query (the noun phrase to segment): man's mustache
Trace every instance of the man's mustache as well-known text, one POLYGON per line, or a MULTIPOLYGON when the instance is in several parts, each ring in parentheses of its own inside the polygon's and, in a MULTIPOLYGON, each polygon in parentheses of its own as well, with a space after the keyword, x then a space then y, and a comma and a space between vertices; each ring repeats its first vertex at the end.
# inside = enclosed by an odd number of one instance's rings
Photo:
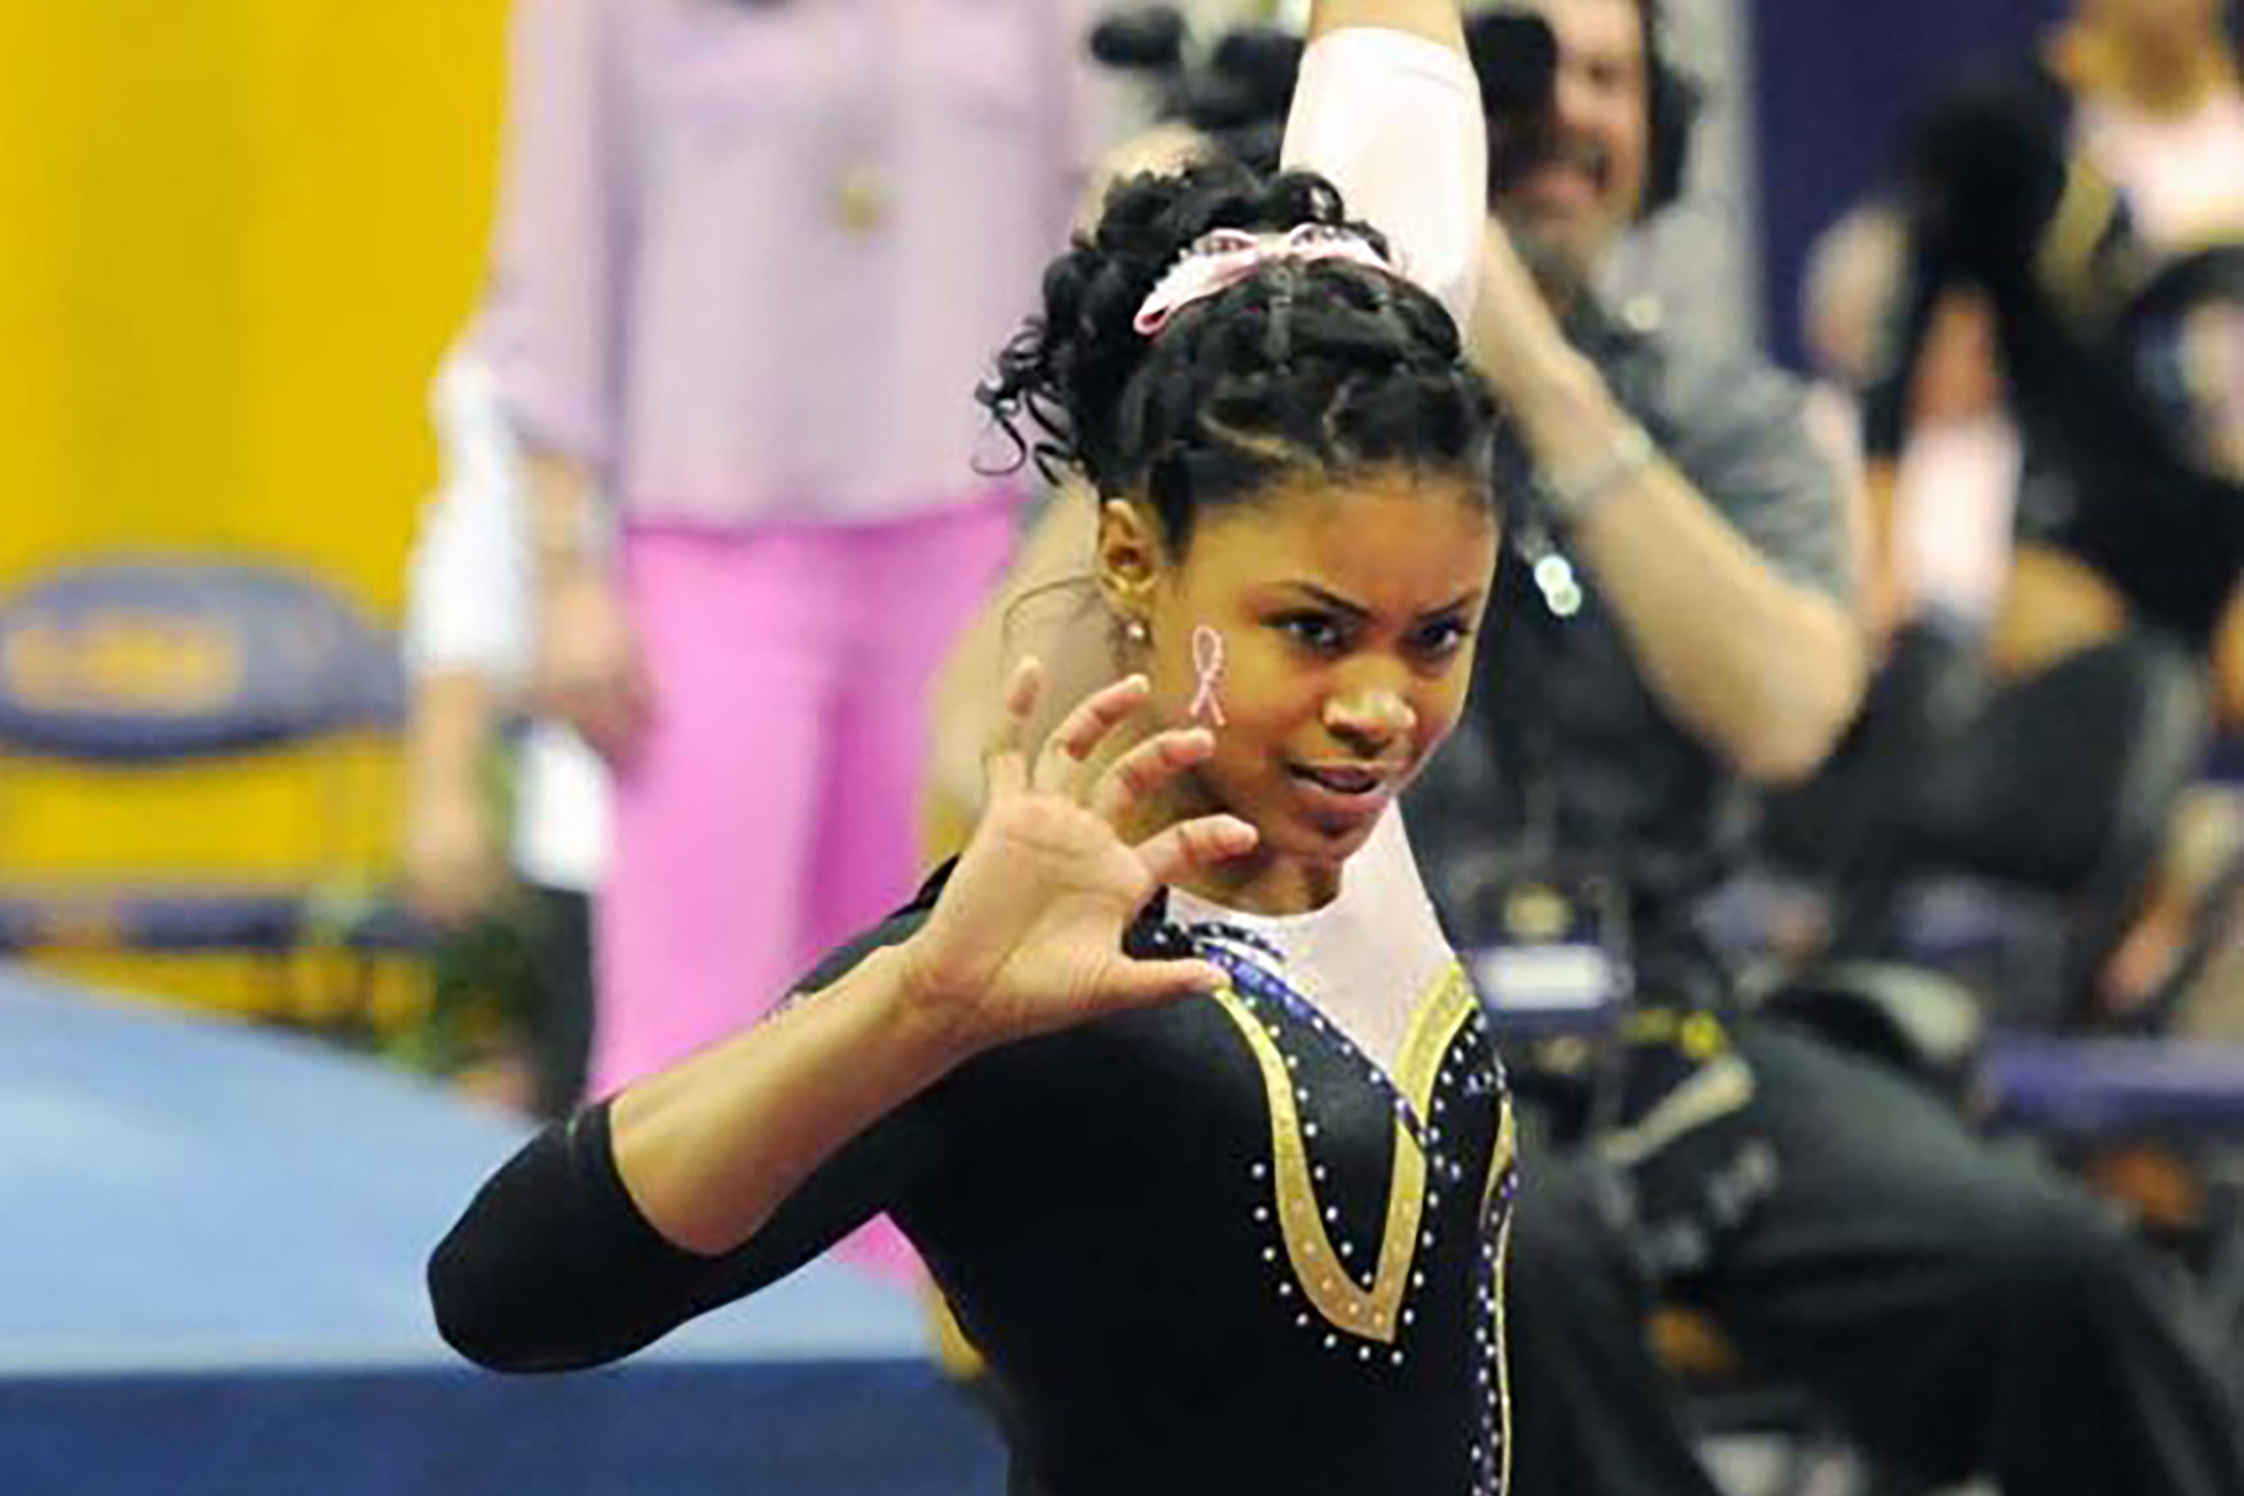
POLYGON ((1583 171, 1601 186, 1610 179, 1611 155, 1598 141, 1578 134, 1567 134, 1544 120, 1516 119, 1491 119, 1490 162, 1492 187, 1500 190, 1549 165, 1567 165, 1583 171))

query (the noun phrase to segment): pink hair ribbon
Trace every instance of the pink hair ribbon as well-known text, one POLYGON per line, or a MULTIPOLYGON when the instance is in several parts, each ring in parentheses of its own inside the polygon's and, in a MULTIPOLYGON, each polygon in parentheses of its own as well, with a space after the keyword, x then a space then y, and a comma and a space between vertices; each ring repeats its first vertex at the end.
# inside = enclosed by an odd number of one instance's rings
POLYGON ((1309 262, 1336 258, 1372 268, 1392 270, 1390 263, 1360 232, 1322 223, 1303 223, 1281 234, 1224 227, 1208 231, 1188 246, 1152 290, 1135 316, 1133 326, 1140 335, 1154 337, 1182 308, 1245 281, 1270 264, 1286 260, 1309 262))
POLYGON ((1195 627, 1192 636, 1193 663, 1197 679, 1196 692, 1189 712, 1196 722, 1205 715, 1216 727, 1226 726, 1226 718, 1217 691, 1225 666, 1225 647, 1222 635, 1213 627, 1203 624, 1195 627))

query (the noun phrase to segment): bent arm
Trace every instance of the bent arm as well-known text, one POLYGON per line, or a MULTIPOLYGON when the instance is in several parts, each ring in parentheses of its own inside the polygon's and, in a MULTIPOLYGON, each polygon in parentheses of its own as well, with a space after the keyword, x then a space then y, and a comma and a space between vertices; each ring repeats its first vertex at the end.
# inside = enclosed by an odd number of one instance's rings
POLYGON ((1635 652, 1656 692, 1681 721, 1748 777, 1775 784, 1802 779, 1820 766, 1859 706, 1867 675, 1867 650, 1860 618, 1835 599, 1778 573, 1671 468, 1662 468, 1632 485, 1634 492, 1603 507, 1577 532, 1584 554, 1600 578, 1623 579, 1609 589, 1635 652))
POLYGON ((787 1007, 765 1023, 626 1089, 612 1106, 615 1156, 621 1180, 651 1225, 668 1240, 690 1251, 713 1255, 734 1250, 764 1227, 776 1209, 839 1149, 927 1088, 963 1058, 908 990, 904 960, 894 947, 882 947, 836 982, 787 1007))
POLYGON ((542 1132, 486 1184, 430 1260, 429 1289, 440 1333, 467 1358, 502 1371, 558 1370, 597 1364, 630 1354, 695 1316, 779 1279, 877 1213, 907 1200, 939 1149, 939 1129, 912 1103, 963 1057, 909 999, 896 947, 919 925, 915 914, 891 922, 835 959, 848 967, 762 1024, 629 1087, 616 1098, 542 1132))
MULTIPOLYGON (((1670 453, 1629 467, 1604 485, 1569 527, 1574 544, 1611 602, 1647 680, 1678 721, 1748 777, 1771 782, 1795 781, 1818 768, 1857 710, 1867 677, 1867 642, 1861 616, 1843 597, 1786 570, 1712 502, 1685 462, 1670 453)), ((1592 364, 1561 341, 1525 359, 1514 336, 1510 369, 1500 382, 1541 473, 1592 474, 1616 459, 1639 429, 1592 364)), ((1738 447, 1708 482, 1722 484, 1730 509, 1793 515, 1814 550, 1838 543, 1843 520, 1834 472, 1811 445, 1796 404, 1784 401, 1724 432, 1702 433, 1701 447, 1738 447)))

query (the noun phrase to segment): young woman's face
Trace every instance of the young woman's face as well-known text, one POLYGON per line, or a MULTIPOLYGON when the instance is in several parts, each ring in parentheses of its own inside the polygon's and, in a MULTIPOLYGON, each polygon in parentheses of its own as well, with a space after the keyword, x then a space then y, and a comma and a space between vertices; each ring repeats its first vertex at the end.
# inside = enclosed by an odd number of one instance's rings
MULTIPOLYGON (((1316 477, 1284 482, 1256 501, 1218 509, 1198 520, 1182 559, 1160 549, 1134 615, 1150 634, 1143 654, 1158 719, 1173 726, 1199 719, 1215 728, 1216 752, 1177 792, 1177 814, 1226 809, 1259 827, 1263 863, 1333 870, 1368 838, 1374 824, 1454 725, 1463 703, 1496 552, 1498 528, 1494 513, 1462 480, 1391 469, 1338 484, 1316 477), (1223 715, 1217 726, 1205 706, 1210 694, 1223 715), (1221 671, 1209 680, 1218 647, 1221 671)), ((1102 539, 1102 565, 1114 559, 1112 524, 1102 539)))

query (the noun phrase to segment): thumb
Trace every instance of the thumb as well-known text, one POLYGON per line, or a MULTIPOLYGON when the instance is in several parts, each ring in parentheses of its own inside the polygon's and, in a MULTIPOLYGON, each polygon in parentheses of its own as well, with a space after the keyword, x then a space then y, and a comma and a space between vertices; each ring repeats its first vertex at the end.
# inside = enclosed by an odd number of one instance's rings
POLYGON ((1163 960, 1137 960, 1124 958, 1111 969, 1102 985, 1107 1002, 1117 1009, 1152 1006, 1216 992, 1227 984, 1225 973, 1208 961, 1193 959, 1163 960))

